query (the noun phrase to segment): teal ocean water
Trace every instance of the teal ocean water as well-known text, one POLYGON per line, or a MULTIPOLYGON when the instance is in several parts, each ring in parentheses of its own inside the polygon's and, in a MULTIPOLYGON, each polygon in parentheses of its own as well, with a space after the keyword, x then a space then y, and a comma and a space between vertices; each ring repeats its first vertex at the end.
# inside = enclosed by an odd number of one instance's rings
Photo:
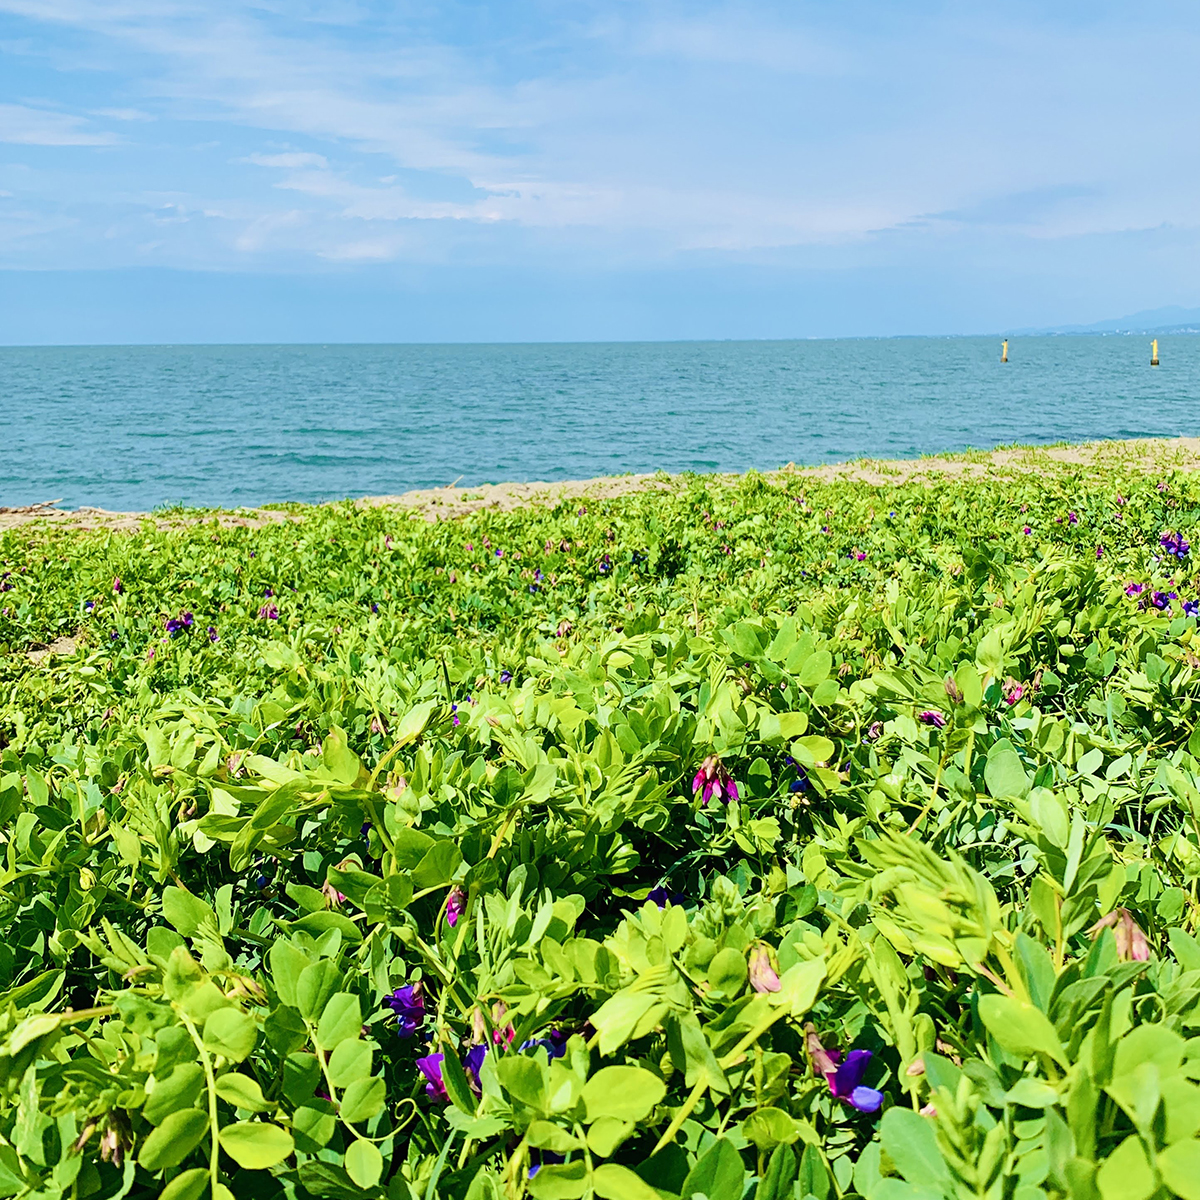
POLYGON ((1062 336, 1013 339, 1008 365, 999 363, 999 338, 633 344, 232 346, 0 348, 0 506, 62 498, 64 505, 141 510, 172 503, 207 506, 326 500, 448 484, 580 478, 625 472, 772 469, 788 462, 819 464, 859 457, 900 457, 1005 444, 1200 433, 1200 336, 1162 339, 1160 368, 1150 369, 1148 338, 1062 336))

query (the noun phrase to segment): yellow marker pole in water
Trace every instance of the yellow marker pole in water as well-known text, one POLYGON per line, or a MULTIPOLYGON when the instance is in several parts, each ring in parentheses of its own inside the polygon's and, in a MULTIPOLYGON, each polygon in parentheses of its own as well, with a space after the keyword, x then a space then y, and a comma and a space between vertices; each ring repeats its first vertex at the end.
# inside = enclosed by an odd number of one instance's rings
POLYGON ((1002 356, 1001 360, 1003 364, 1008 362, 1008 339, 1004 339, 1002 345, 1002 356))
POLYGON ((1159 367, 1158 343, 1157 339, 1152 339, 1152 349, 1150 366, 1154 367, 1159 367))

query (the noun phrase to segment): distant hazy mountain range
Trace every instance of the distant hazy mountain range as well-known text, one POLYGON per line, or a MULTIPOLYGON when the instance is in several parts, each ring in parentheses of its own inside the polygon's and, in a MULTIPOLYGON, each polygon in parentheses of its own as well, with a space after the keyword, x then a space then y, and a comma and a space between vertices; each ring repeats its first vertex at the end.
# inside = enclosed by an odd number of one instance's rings
POLYGON ((1142 311, 1123 317, 1096 322, 1091 324, 1019 329, 1011 331, 1015 334, 1165 334, 1200 333, 1200 308, 1185 308, 1177 305, 1142 311))

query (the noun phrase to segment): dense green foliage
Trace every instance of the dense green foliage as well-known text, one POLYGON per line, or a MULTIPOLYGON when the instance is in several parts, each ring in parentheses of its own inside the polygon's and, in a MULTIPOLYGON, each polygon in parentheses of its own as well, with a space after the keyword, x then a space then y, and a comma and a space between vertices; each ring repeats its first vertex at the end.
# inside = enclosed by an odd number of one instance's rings
POLYGON ((333 506, 254 530, 205 520, 131 532, 8 531, 0 542, 0 990, 0 1196, 121 1197, 611 1198, 887 1200, 1200 1197, 1200 908, 1200 696, 1191 554, 1162 535, 1195 528, 1200 483, 1116 466, 890 487, 751 476, 731 485, 696 478, 658 493, 430 524, 395 510, 333 506), (62 636, 77 643, 69 654, 29 655, 62 636), (706 804, 693 779, 722 784, 706 804))

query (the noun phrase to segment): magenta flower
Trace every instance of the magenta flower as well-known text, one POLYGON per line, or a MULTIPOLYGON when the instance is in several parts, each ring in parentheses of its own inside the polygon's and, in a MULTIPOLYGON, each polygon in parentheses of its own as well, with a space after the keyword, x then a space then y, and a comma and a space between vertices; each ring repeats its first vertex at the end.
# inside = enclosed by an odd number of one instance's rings
POLYGON ((921 712, 918 716, 918 720, 922 723, 940 729, 945 727, 946 723, 946 719, 940 712, 933 710, 928 710, 921 712))
POLYGON ((1067 513, 1067 520, 1069 524, 1073 526, 1078 524, 1078 515, 1073 511, 1067 513))
POLYGON ((114 594, 120 594, 123 590, 123 585, 121 579, 118 577, 114 577, 112 585, 112 590, 114 594))
POLYGON ((1011 706, 1017 704, 1022 698, 1024 694, 1024 689, 1023 685, 1010 679, 1007 683, 1003 694, 1005 702, 1011 706))
POLYGON ((220 636, 215 626, 210 625, 207 630, 207 634, 209 641, 214 643, 218 641, 220 636))
POLYGON ((454 927, 465 911, 467 897, 462 888, 455 886, 451 891, 448 897, 446 907, 446 916, 449 926, 454 927))
POLYGON ((693 793, 701 793, 701 804, 705 807, 714 796, 717 800, 725 799, 729 802, 736 802, 739 798, 737 786, 717 755, 710 755, 704 760, 693 781, 693 793))
POLYGON ((1140 594, 1144 589, 1144 584, 1134 582, 1130 582, 1124 588, 1125 594, 1131 598, 1140 594))
POLYGON ((263 605, 258 612, 258 619, 278 620, 279 616, 278 609, 273 605, 263 605))
POLYGON ((1030 525, 1025 525, 1022 532, 1026 535, 1030 535, 1032 531, 1030 525))

